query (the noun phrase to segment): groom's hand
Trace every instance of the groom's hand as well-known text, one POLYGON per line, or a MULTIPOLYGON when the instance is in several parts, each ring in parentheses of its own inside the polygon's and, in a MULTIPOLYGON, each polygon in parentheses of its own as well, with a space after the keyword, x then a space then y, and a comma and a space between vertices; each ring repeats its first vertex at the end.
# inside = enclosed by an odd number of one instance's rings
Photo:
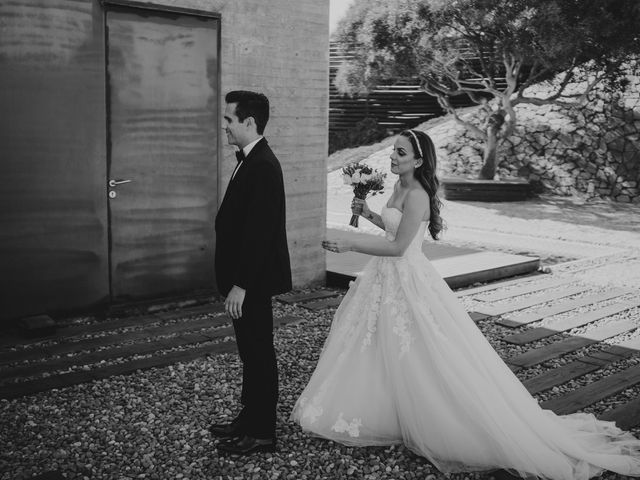
POLYGON ((246 293, 246 291, 240 287, 234 285, 225 300, 225 310, 228 315, 235 320, 241 318, 242 314, 242 308, 246 293))

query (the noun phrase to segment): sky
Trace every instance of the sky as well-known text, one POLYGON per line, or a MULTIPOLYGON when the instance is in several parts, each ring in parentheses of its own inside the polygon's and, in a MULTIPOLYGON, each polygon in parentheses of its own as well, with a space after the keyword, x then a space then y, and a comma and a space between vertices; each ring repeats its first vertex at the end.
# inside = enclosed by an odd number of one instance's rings
POLYGON ((338 22, 344 15, 348 7, 354 0, 330 0, 330 32, 333 33, 336 27, 338 22))

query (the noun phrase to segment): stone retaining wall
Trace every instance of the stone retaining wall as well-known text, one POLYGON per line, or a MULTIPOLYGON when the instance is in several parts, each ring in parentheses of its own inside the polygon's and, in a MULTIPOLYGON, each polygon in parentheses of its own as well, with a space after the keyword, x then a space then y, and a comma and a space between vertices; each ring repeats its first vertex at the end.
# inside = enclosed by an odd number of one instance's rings
MULTIPOLYGON (((498 153, 499 157, 498 177, 519 177, 531 180, 536 191, 564 195, 579 195, 587 198, 606 197, 616 201, 640 203, 640 77, 629 76, 630 83, 623 94, 609 94, 600 89, 586 105, 567 108, 554 105, 537 106, 529 104, 516 106, 517 124, 516 133, 502 142, 498 153)), ((442 176, 477 177, 482 164, 483 146, 474 136, 452 120, 429 131, 438 147, 442 176)), ((482 123, 482 112, 478 110, 467 115, 475 124, 482 123)), ((538 93, 544 94, 543 88, 538 88, 538 93)))

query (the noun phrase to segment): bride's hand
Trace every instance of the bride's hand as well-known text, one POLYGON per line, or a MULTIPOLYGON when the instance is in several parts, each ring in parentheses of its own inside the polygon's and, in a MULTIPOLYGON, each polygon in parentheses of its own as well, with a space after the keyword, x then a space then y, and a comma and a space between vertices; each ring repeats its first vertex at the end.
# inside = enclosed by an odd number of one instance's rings
POLYGON ((352 250, 352 244, 347 240, 340 239, 332 241, 326 240, 322 241, 322 247, 327 250, 336 253, 343 253, 352 250))
POLYGON ((351 204, 352 213, 355 215, 360 215, 366 218, 371 218, 371 211, 368 206, 366 200, 361 199, 356 197, 354 197, 351 204))

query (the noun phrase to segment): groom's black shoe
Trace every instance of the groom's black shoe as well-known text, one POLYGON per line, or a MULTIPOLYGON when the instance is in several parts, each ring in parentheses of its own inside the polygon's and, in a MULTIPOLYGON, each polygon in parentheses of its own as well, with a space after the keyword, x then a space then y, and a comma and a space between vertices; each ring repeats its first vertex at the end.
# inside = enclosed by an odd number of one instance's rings
POLYGON ((222 452, 234 455, 248 455, 260 452, 275 452, 276 448, 276 442, 274 438, 264 439, 259 439, 249 436, 245 436, 238 440, 231 440, 217 444, 217 449, 222 452))
POLYGON ((209 428, 209 432, 214 436, 220 438, 228 438, 240 437, 244 436, 244 432, 241 427, 240 422, 236 419, 230 423, 216 424, 212 424, 209 428))

